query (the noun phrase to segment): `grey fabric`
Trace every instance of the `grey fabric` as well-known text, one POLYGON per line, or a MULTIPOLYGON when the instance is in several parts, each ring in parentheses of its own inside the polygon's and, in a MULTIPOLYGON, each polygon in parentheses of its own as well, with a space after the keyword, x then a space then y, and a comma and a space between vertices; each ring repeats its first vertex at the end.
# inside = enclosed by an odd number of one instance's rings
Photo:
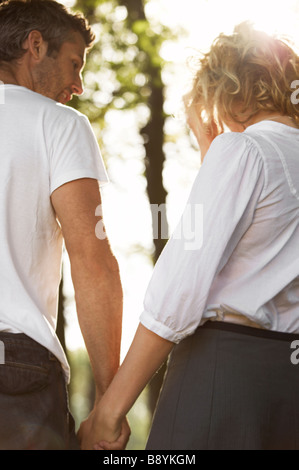
POLYGON ((155 414, 146 450, 230 450, 299 449, 299 365, 294 365, 290 358, 292 353, 291 342, 299 336, 283 333, 274 333, 247 327, 216 322, 208 322, 198 329, 195 334, 187 338, 175 347, 171 355, 163 387, 155 414))

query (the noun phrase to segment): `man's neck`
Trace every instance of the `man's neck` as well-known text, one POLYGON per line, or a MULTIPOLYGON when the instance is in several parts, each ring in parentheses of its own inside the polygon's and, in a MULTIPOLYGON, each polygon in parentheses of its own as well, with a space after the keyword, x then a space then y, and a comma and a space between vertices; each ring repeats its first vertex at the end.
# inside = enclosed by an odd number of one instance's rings
POLYGON ((0 65, 0 79, 2 83, 7 84, 19 85, 21 86, 25 84, 24 79, 27 77, 24 74, 23 68, 19 68, 21 67, 13 61, 11 62, 2 62, 0 65))
POLYGON ((16 81, 7 79, 3 77, 2 76, 0 71, 0 84, 9 85, 19 85, 16 81))
POLYGON ((17 78, 13 72, 9 70, 8 69, 6 66, 0 66, 0 81, 5 84, 12 84, 17 85, 19 84, 17 78))

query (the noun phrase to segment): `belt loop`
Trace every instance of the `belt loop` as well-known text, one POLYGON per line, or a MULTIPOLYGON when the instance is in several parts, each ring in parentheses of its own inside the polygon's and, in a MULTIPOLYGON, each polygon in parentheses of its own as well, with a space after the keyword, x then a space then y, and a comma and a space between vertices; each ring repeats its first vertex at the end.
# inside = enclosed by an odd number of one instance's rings
POLYGON ((48 351, 48 354, 49 360, 53 361, 57 361, 56 355, 55 357, 52 352, 48 351))

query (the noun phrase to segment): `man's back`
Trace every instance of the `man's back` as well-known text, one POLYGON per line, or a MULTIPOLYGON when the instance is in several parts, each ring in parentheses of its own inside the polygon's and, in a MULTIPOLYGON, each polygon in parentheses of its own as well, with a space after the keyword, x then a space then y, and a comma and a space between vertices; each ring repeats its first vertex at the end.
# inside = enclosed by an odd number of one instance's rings
POLYGON ((1 106, 0 121, 0 240, 0 256, 1 262, 0 283, 0 330, 24 333, 42 344, 56 355, 68 370, 64 354, 55 334, 57 306, 57 296, 60 279, 62 246, 62 233, 53 208, 50 197, 53 191, 66 182, 85 177, 94 177, 106 181, 106 175, 101 163, 94 158, 98 151, 97 145, 91 134, 86 118, 77 112, 41 95, 19 86, 5 85, 4 102, 1 106))

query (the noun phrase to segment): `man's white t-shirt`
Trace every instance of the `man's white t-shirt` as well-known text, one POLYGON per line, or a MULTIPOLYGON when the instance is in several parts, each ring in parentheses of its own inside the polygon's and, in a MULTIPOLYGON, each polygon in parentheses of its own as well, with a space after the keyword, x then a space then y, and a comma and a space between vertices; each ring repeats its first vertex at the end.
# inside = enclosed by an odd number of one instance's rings
POLYGON ((104 183, 108 180, 98 145, 89 122, 85 116, 72 109, 23 87, 11 85, 1 85, 0 124, 0 319, 0 331, 22 332, 35 340, 52 352, 61 362, 67 377, 69 377, 69 367, 62 347, 55 332, 56 328, 59 285, 61 278, 61 269, 63 238, 50 198, 53 191, 65 183, 82 178, 92 178, 104 183))

